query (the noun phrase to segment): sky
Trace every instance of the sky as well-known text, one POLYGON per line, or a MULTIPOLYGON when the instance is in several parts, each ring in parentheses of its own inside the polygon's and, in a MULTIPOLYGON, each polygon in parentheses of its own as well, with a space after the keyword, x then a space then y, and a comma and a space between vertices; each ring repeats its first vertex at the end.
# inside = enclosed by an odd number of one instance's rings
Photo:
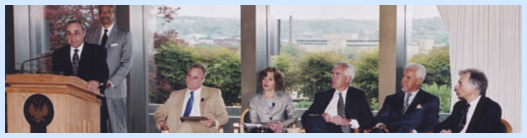
MULTIPOLYGON (((293 18, 298 19, 348 19, 371 20, 379 20, 379 5, 271 5, 270 15, 275 18, 284 19, 288 19, 291 14, 293 18)), ((179 14, 181 16, 191 16, 214 17, 240 18, 240 5, 173 5, 181 7, 179 14)), ((417 6, 412 6, 414 18, 429 18, 439 16, 436 6, 432 5, 419 5, 417 6)))

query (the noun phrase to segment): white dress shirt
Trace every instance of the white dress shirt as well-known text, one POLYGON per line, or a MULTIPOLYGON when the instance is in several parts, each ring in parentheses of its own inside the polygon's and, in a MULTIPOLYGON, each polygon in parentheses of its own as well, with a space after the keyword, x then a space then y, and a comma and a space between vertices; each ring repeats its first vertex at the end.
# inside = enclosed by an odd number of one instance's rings
POLYGON ((461 133, 465 133, 468 127, 475 110, 476 106, 477 108, 477 104, 478 104, 481 97, 482 96, 477 96, 479 97, 474 100, 470 102, 469 103, 470 106, 468 110, 466 118, 466 122, 463 129, 459 132, 461 133))
POLYGON ((75 51, 73 50, 77 49, 79 50, 77 54, 78 54, 79 58, 79 63, 80 61, 82 52, 84 44, 83 42, 78 48, 76 48, 70 47, 70 61, 73 62, 73 58, 75 51))
MULTIPOLYGON (((201 93, 202 89, 201 87, 194 91, 193 90, 194 94, 194 100, 192 105, 192 109, 190 115, 188 116, 201 116, 200 104, 201 100, 201 93)), ((187 89, 184 100, 183 101, 182 100, 183 104, 181 111, 181 116, 183 116, 187 106, 188 101, 190 97, 190 94, 191 90, 187 89)))
MULTIPOLYGON (((403 101, 408 103, 409 106, 413 101, 414 97, 415 98, 419 91, 419 89, 418 89, 415 91, 409 93, 413 93, 412 94, 409 98, 407 102, 406 100, 406 96, 407 98, 408 94, 406 91, 405 94, 404 100, 406 101, 403 101)), ((404 107, 404 102, 403 104, 404 107)))
MULTIPOLYGON (((202 116, 200 108, 201 108, 200 105, 202 97, 201 98, 202 86, 195 91, 193 91, 194 93, 194 99, 190 115, 188 116, 202 116)), ((181 116, 183 116, 189 99, 190 98, 190 94, 191 90, 187 89, 183 102, 184 102, 181 110, 181 116)), ((213 120, 215 121, 215 129, 218 129, 219 127, 219 123, 217 120, 213 120)))
POLYGON ((340 92, 339 91, 335 89, 335 91, 333 96, 331 100, 326 108, 324 113, 327 113, 331 116, 336 116, 338 115, 338 111, 337 109, 338 107, 339 93, 341 93, 343 100, 345 106, 346 100, 347 91, 349 87, 347 87, 344 91, 340 92))

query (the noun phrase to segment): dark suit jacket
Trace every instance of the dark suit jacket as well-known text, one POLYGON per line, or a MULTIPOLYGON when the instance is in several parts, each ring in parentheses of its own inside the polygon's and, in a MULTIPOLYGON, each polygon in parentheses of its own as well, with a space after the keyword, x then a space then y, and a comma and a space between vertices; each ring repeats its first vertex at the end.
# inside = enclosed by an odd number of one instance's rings
POLYGON ((419 133, 424 132, 433 131, 434 127, 438 124, 439 112, 439 98, 423 90, 419 90, 419 91, 415 97, 405 113, 403 108, 404 104, 405 94, 404 92, 400 92, 387 96, 384 103, 382 108, 377 115, 373 124, 371 125, 375 125, 378 123, 384 123, 388 128, 390 132, 408 133, 413 129, 417 130, 419 133))
MULTIPOLYGON (((501 108, 498 103, 494 102, 494 101, 487 97, 481 97, 480 101, 479 101, 471 119, 470 123, 466 124, 468 127, 465 133, 503 133, 504 126, 501 122, 501 108)), ((435 132, 439 132, 444 129, 446 130, 448 129, 452 130, 455 134, 460 132, 462 128, 458 129, 461 121, 462 113, 462 108, 466 103, 465 99, 457 102, 454 106, 452 113, 446 120, 442 122, 436 127, 435 132)))
MULTIPOLYGON (((359 123, 361 129, 371 128, 371 122, 373 118, 373 115, 368 103, 366 95, 363 91, 353 87, 349 87, 347 93, 346 98, 345 109, 346 119, 356 119, 359 123)), ((310 114, 320 115, 324 113, 326 108, 331 100, 336 89, 330 89, 323 92, 316 93, 313 104, 309 108, 302 116, 302 124, 307 127, 306 124, 311 118, 310 114)))
MULTIPOLYGON (((109 72, 106 60, 107 55, 106 53, 106 49, 97 45, 84 42, 84 46, 81 54, 77 74, 78 77, 86 81, 92 80, 96 80, 100 82, 106 82, 109 76, 109 72)), ((70 50, 71 46, 69 44, 58 49, 53 52, 52 63, 52 72, 58 72, 63 73, 63 75, 69 76, 73 76, 72 62, 70 56, 70 50)))

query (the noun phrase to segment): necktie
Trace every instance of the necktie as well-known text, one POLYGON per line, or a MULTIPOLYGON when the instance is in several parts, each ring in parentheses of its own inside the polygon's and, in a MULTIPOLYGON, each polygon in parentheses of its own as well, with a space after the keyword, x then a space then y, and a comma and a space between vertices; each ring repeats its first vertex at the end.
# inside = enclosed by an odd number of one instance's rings
POLYGON ((108 37, 107 34, 108 30, 106 29, 105 28, 102 39, 101 44, 102 48, 103 46, 104 48, 107 41, 108 37))
POLYGON ((470 106, 471 105, 467 102, 465 106, 462 111, 463 114, 462 115, 458 130, 460 131, 458 132, 461 132, 465 126, 466 125, 467 117, 468 110, 470 106))
MULTIPOLYGON (((337 93, 339 94, 338 104, 337 107, 338 115, 343 118, 346 119, 345 112, 345 106, 343 100, 342 95, 341 93, 337 93)), ((351 132, 351 128, 348 126, 341 126, 341 129, 343 133, 349 133, 351 132)))
POLYGON ((73 75, 77 75, 78 68, 79 64, 79 58, 78 51, 79 51, 78 49, 74 49, 74 52, 72 64, 73 75))
POLYGON ((183 117, 188 117, 190 114, 191 113, 194 99, 193 93, 194 94, 191 90, 190 95, 190 97, 189 97, 185 111, 183 117))
POLYGON ((403 110, 405 113, 408 108, 410 104, 410 97, 413 95, 411 93, 407 93, 407 96, 404 103, 404 107, 402 108, 404 108, 403 110))

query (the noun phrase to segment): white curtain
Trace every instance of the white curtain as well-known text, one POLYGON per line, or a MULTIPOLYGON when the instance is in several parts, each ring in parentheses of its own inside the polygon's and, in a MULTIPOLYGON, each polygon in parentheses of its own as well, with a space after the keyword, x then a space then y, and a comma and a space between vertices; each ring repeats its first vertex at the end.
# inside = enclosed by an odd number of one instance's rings
MULTIPOLYGON (((521 109, 522 101, 522 76, 521 63, 522 58, 521 54, 522 40, 522 14, 521 5, 491 5, 493 6, 485 5, 450 5, 446 6, 438 6, 442 18, 450 33, 450 58, 452 86, 455 86, 459 78, 458 72, 463 69, 472 68, 477 68, 484 72, 489 80, 489 85, 487 91, 487 96, 499 103, 502 109, 502 118, 508 121, 511 125, 514 133, 521 133, 522 125, 522 114, 521 109)), ((452 89, 452 105, 459 100, 452 89)))

